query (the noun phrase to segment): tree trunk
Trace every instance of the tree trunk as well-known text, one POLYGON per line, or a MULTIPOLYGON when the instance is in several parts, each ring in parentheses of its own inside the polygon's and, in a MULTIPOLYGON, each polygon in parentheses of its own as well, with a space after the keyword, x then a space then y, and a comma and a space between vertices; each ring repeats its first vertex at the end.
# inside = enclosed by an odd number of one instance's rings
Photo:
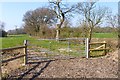
POLYGON ((89 35, 89 44, 91 42, 92 36, 92 30, 94 29, 90 28, 89 35))
MULTIPOLYGON (((93 28, 90 28, 89 33, 89 43, 91 43, 92 36, 92 32, 93 28)), ((91 49, 91 47, 92 46, 88 45, 89 49, 91 49)), ((90 56, 90 51, 88 52, 89 54, 89 58, 90 56)))
POLYGON ((60 29, 57 29, 56 32, 56 40, 58 41, 60 38, 60 29))
POLYGON ((63 12, 62 15, 61 13, 62 17, 60 20, 60 24, 57 24, 56 29, 56 40, 59 40, 60 38, 60 30, 64 21, 65 18, 63 12))
POLYGON ((57 24, 56 29, 56 40, 58 41, 60 38, 60 31, 61 25, 59 24, 57 24))

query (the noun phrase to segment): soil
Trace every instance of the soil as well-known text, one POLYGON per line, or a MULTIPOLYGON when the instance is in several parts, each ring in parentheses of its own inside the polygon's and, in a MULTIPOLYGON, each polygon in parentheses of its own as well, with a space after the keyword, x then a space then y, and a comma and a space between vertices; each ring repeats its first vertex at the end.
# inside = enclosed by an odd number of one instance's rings
MULTIPOLYGON (((48 62, 34 63, 28 64, 19 68, 18 67, 15 69, 14 70, 11 68, 12 70, 8 76, 6 77, 10 79, 11 78, 19 78, 17 79, 29 78, 33 79, 38 78, 118 78, 118 50, 114 51, 116 52, 111 52, 109 53, 105 56, 94 58, 88 58, 90 59, 83 58, 79 58, 63 60, 47 61, 48 62)), ((13 65, 18 65, 19 61, 18 61, 14 64, 10 64, 13 65)))

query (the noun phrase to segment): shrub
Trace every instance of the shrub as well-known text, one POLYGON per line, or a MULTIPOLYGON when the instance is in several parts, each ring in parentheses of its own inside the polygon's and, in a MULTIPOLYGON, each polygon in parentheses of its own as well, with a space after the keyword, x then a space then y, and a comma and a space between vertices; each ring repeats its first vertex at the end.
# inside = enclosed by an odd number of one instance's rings
POLYGON ((0 37, 7 37, 7 32, 3 30, 0 30, 0 37))

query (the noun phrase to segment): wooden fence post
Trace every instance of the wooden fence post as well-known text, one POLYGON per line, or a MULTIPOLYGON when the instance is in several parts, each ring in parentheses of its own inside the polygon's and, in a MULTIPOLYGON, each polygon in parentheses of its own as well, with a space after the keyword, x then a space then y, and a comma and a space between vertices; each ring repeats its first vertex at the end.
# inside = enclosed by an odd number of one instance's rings
POLYGON ((24 52, 25 56, 24 57, 24 65, 28 64, 27 63, 27 40, 24 40, 24 47, 25 45, 24 52))
POLYGON ((104 50, 105 56, 107 52, 106 49, 106 42, 104 40, 104 44, 105 52, 104 50))
POLYGON ((86 38, 86 58, 89 58, 90 57, 89 50, 89 40, 90 39, 86 38))

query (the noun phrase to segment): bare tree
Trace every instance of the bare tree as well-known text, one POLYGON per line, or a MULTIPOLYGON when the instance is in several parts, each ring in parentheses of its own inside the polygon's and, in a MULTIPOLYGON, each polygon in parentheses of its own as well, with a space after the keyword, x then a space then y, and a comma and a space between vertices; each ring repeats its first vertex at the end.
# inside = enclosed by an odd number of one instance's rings
POLYGON ((87 34, 89 30, 88 25, 86 22, 87 21, 82 20, 84 21, 81 21, 80 26, 79 26, 81 30, 78 32, 81 32, 81 36, 86 38, 87 36, 88 38, 88 34, 87 34))
POLYGON ((35 34, 36 35, 41 31, 42 33, 43 28, 47 26, 50 26, 55 20, 55 15, 53 11, 54 10, 51 10, 47 8, 38 8, 32 11, 27 11, 23 18, 24 23, 25 23, 24 27, 27 33, 28 32, 30 34, 35 34))
POLYGON ((67 5, 62 3, 62 0, 49 0, 50 6, 50 7, 54 12, 55 13, 57 18, 59 22, 59 24, 57 24, 56 29, 56 39, 58 40, 60 37, 60 30, 64 22, 66 17, 67 17, 67 15, 73 11, 74 11, 75 7, 73 6, 67 6, 67 5))
POLYGON ((118 30, 118 14, 114 14, 116 15, 112 14, 112 12, 109 12, 106 18, 108 25, 114 29, 114 32, 117 32, 118 30))
POLYGON ((77 4, 77 12, 81 15, 83 15, 84 22, 86 23, 89 29, 87 30, 89 30, 88 33, 89 42, 91 42, 92 35, 93 31, 94 28, 102 23, 103 18, 104 18, 107 11, 107 8, 103 7, 96 7, 95 3, 97 2, 81 2, 77 4))

